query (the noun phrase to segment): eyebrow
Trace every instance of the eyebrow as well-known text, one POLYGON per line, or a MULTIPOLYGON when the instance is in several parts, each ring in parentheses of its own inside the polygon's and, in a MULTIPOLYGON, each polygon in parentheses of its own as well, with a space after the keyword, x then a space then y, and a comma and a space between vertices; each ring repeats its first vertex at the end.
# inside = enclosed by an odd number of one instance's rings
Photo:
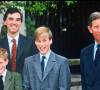
MULTIPOLYGON (((16 18, 16 20, 21 20, 21 18, 16 18)), ((13 19, 13 17, 9 17, 8 19, 13 19)))

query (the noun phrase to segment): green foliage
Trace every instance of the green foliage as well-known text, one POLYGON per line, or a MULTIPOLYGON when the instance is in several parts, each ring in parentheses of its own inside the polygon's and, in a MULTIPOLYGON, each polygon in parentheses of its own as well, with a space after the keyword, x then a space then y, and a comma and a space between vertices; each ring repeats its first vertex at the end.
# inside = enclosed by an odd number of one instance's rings
POLYGON ((16 7, 20 9, 20 7, 25 7, 26 3, 26 1, 0 1, 0 13, 6 12, 5 11, 6 9, 10 7, 16 7))
POLYGON ((77 2, 78 1, 64 1, 68 4, 66 5, 69 6, 71 4, 73 4, 77 2))
POLYGON ((24 7, 24 9, 29 10, 27 11, 32 12, 30 13, 35 15, 39 14, 40 16, 44 14, 43 12, 47 10, 49 13, 49 11, 51 8, 56 9, 57 9, 57 4, 61 2, 65 2, 67 6, 68 6, 77 2, 78 1, 0 1, 0 12, 1 12, 5 11, 6 8, 13 7, 24 7), (25 5, 28 4, 28 6, 25 5), (3 4, 4 7, 2 7, 3 4))
POLYGON ((1 28, 0 38, 2 38, 6 36, 7 34, 7 29, 6 25, 3 25, 1 28))
MULTIPOLYGON (((76 1, 0 1, 0 13, 6 12, 5 11, 6 9, 10 7, 16 7, 20 9, 20 7, 24 7, 24 9, 29 11, 30 13, 35 15, 39 14, 40 16, 44 14, 44 11, 48 10, 47 11, 49 16, 50 9, 52 9, 52 8, 56 10, 57 10, 58 3, 65 2, 68 7, 70 5, 76 3, 76 1), (25 5, 29 4, 28 5, 28 6, 25 5)), ((35 29, 35 19, 31 20, 32 19, 28 16, 27 15, 25 26, 26 24, 26 35, 33 38, 35 29)))
POLYGON ((34 38, 34 33, 36 29, 35 28, 35 18, 33 19, 30 18, 30 16, 27 16, 26 21, 25 19, 26 23, 25 22, 26 29, 26 36, 33 38, 34 38))

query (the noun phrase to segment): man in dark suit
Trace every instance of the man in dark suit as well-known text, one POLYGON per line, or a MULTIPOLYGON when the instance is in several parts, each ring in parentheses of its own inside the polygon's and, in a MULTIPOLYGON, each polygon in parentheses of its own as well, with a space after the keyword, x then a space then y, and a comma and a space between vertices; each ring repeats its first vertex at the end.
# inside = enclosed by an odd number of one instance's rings
POLYGON ((98 46, 100 45, 100 12, 93 12, 90 16, 88 20, 88 26, 89 32, 93 35, 94 39, 94 43, 86 47, 81 50, 80 64, 81 72, 82 86, 82 90, 100 90, 100 59, 99 61, 100 57, 100 51, 98 46))
POLYGON ((37 47, 40 52, 32 56, 26 58, 25 61, 22 75, 23 77, 23 84, 24 90, 70 90, 71 79, 70 74, 70 70, 68 64, 67 58, 66 58, 62 56, 58 55, 55 53, 50 49, 50 45, 52 44, 52 34, 49 28, 44 26, 40 27, 35 31, 35 43, 37 47))
POLYGON ((12 64, 11 60, 12 52, 11 54, 12 50, 12 46, 13 44, 12 39, 15 39, 17 47, 16 61, 15 59, 16 63, 15 62, 16 66, 16 71, 14 72, 22 73, 23 66, 24 64, 24 60, 25 58, 34 54, 38 52, 38 51, 35 45, 34 40, 35 39, 29 38, 24 36, 19 33, 19 29, 21 25, 22 19, 23 19, 22 15, 16 7, 14 7, 7 9, 7 10, 4 15, 4 25, 8 26, 7 27, 7 36, 1 39, 0 40, 0 47, 5 48, 7 51, 9 55, 8 57, 9 61, 8 66, 7 64, 7 69, 11 71, 12 71, 12 64))
POLYGON ((10 71, 6 69, 6 65, 7 65, 9 61, 8 58, 8 54, 6 49, 2 48, 0 48, 0 76, 2 76, 1 80, 0 81, 0 90, 23 90, 22 82, 22 78, 21 74, 20 74, 16 72, 10 72, 10 71))

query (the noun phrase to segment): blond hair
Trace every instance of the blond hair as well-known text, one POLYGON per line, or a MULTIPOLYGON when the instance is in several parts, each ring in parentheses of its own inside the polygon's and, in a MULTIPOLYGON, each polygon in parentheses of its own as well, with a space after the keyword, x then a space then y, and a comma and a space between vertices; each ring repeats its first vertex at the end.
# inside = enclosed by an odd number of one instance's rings
POLYGON ((0 48, 0 58, 4 60, 5 62, 8 58, 8 54, 6 49, 2 48, 0 48))
POLYGON ((47 37, 48 37, 50 41, 52 38, 52 33, 50 29, 48 28, 50 27, 42 26, 38 28, 37 28, 35 32, 34 33, 34 38, 35 40, 40 37, 44 37, 42 38, 47 37))

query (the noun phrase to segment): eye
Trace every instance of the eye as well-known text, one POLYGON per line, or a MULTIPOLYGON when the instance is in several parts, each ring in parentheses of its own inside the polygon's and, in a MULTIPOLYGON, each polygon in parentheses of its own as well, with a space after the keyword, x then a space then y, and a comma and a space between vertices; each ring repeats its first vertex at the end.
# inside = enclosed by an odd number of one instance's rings
POLYGON ((40 40, 37 40, 37 42, 40 42, 40 40))
POLYGON ((19 18, 17 18, 17 21, 21 21, 21 19, 19 18))
POLYGON ((99 28, 99 26, 94 26, 94 28, 99 28))
POLYGON ((43 42, 46 42, 48 40, 44 39, 43 42))
POLYGON ((10 16, 9 20, 13 20, 12 16, 11 18, 10 16))

